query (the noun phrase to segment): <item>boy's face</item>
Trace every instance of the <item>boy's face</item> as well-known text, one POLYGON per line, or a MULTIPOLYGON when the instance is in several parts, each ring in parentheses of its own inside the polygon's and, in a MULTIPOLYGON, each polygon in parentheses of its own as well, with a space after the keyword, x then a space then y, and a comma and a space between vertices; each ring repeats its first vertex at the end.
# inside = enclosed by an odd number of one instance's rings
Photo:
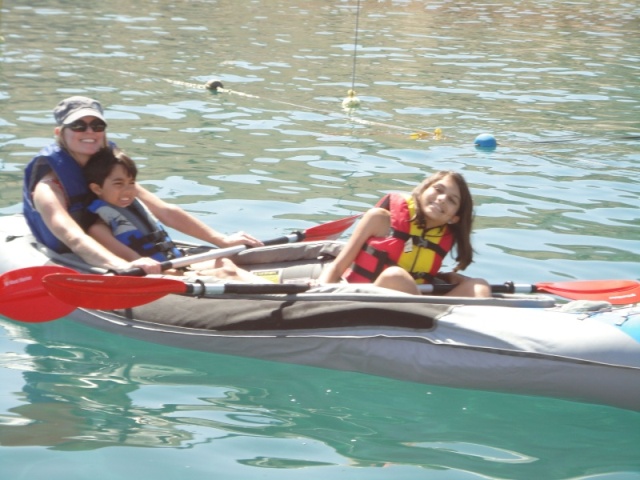
POLYGON ((106 178, 102 186, 92 182, 89 187, 98 197, 106 202, 115 206, 124 208, 132 204, 137 195, 135 179, 128 175, 125 168, 121 165, 116 165, 111 172, 106 178))

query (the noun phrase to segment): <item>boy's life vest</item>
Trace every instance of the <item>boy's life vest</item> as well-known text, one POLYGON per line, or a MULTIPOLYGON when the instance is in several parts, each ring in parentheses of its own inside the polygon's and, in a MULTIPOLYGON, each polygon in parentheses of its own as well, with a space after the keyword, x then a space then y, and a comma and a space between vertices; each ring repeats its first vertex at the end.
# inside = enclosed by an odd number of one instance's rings
POLYGON ((58 253, 62 253, 70 251, 49 229, 34 206, 32 196, 33 190, 38 182, 47 174, 53 171, 57 177, 64 191, 67 201, 67 209, 73 219, 86 230, 87 225, 83 225, 83 212, 89 192, 81 167, 69 154, 56 143, 44 148, 30 161, 25 170, 23 185, 23 213, 32 233, 38 241, 58 253))
POLYGON ((125 208, 114 206, 100 199, 96 199, 88 206, 88 210, 97 215, 110 227, 113 234, 118 240, 144 257, 150 257, 160 262, 179 257, 183 255, 158 221, 143 203, 137 199, 129 206, 125 208))
POLYGON ((391 193, 382 198, 376 206, 388 210, 391 215, 391 230, 389 235, 385 237, 372 237, 366 241, 352 265, 345 273, 344 278, 351 283, 371 283, 379 276, 381 272, 390 266, 399 266, 408 272, 418 284, 431 282, 440 269, 444 258, 454 245, 454 237, 450 228, 446 225, 426 230, 417 225, 415 219, 416 207, 414 198, 410 195, 391 193))

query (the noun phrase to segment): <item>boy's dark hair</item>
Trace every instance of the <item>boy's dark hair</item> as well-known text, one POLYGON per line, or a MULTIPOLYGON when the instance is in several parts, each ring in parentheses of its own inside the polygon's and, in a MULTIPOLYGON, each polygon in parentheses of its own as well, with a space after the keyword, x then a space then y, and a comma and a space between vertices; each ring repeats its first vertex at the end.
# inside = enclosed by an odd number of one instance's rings
POLYGON ((135 180, 137 176, 137 168, 134 161, 121 150, 104 147, 90 157, 83 169, 84 176, 87 184, 94 183, 103 186, 105 180, 117 165, 122 165, 129 176, 135 180))

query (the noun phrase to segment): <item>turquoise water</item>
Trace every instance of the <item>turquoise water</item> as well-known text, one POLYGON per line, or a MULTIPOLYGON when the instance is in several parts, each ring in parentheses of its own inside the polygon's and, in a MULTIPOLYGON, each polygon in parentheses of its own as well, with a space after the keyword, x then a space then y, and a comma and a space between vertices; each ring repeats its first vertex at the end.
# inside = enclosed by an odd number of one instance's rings
POLYGON ((600 473, 602 478, 638 478, 637 444, 640 439, 637 412, 554 400, 433 387, 361 375, 178 350, 108 335, 62 320, 53 323, 26 327, 12 325, 11 338, 20 339, 20 345, 5 338, 1 341, 4 367, 0 372, 2 385, 13 385, 14 393, 1 395, 2 424, 0 430, 3 478, 132 478, 132 472, 141 478, 207 478, 215 474, 228 478, 326 478, 331 474, 341 478, 583 478, 600 473))
MULTIPOLYGON (((21 172, 30 158, 52 139, 51 109, 63 96, 82 94, 99 98, 107 108, 110 136, 139 162, 141 181, 163 198, 178 203, 221 231, 247 230, 263 239, 363 211, 387 191, 409 189, 431 171, 443 168, 463 171, 476 199, 475 262, 467 273, 498 283, 507 280, 528 283, 566 279, 640 278, 640 176, 638 71, 640 64, 639 6, 631 2, 609 1, 558 2, 506 1, 481 4, 456 2, 362 1, 357 18, 357 2, 258 0, 249 2, 158 1, 139 6, 119 1, 97 4, 62 2, 3 2, 0 87, 0 215, 20 211, 21 172), (487 131, 500 142, 496 151, 476 151, 472 140, 487 131), (362 104, 355 112, 344 112, 339 104, 353 85, 362 104), (213 94, 201 87, 216 77, 232 92, 213 94), (442 128, 444 139, 433 139, 434 129, 442 128), (354 62, 355 20, 359 25, 354 62)), ((328 478, 640 478, 640 413, 556 400, 433 387, 361 375, 171 349, 96 332, 63 319, 43 326, 0 321, 0 478, 169 478, 328 478)))

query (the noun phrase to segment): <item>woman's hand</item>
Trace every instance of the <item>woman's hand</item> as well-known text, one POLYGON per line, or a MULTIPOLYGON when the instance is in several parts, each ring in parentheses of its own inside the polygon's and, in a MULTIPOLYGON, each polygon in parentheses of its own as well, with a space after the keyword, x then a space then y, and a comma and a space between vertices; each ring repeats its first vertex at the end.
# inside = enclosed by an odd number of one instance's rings
POLYGON ((263 245, 262 241, 261 241, 249 234, 242 231, 226 236, 222 239, 220 247, 229 247, 239 245, 246 245, 251 247, 255 247, 263 245))
POLYGON ((129 263, 127 269, 132 268, 140 268, 144 270, 145 274, 158 274, 162 273, 161 264, 157 261, 149 257, 141 257, 129 263))

